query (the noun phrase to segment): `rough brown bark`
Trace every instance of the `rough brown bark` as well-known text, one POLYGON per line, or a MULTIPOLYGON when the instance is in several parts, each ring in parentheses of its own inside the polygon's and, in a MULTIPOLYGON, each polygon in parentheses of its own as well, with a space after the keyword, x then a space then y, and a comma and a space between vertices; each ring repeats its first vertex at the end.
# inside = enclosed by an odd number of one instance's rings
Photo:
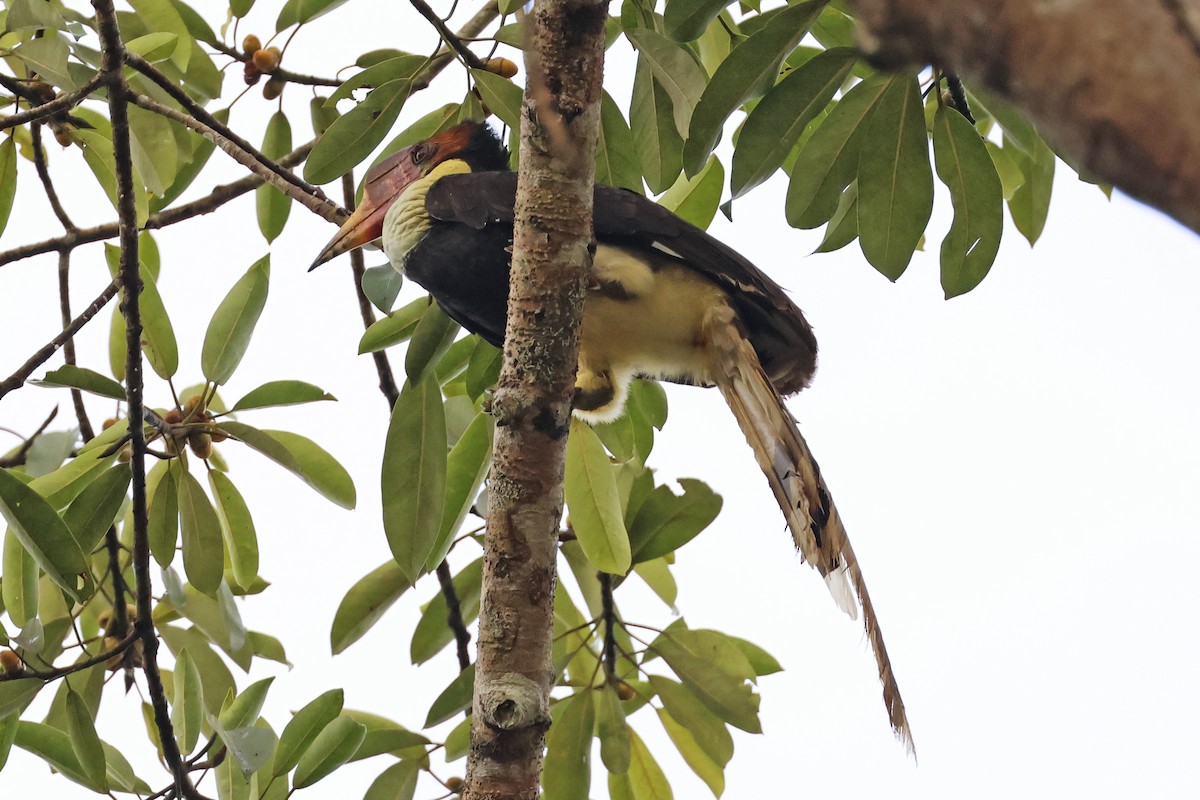
POLYGON ((1186 0, 851 0, 861 26, 863 46, 873 59, 886 66, 932 62, 961 73, 971 83, 989 90, 1022 110, 1051 144, 1075 166, 1089 171, 1200 232, 1200 93, 1200 13, 1186 0))
POLYGON ((467 765, 467 800, 537 800, 553 672, 551 660, 557 535, 563 506, 562 483, 578 349, 578 327, 587 270, 591 262, 593 173, 603 69, 603 36, 608 0, 538 0, 530 16, 531 37, 527 51, 528 83, 523 108, 511 288, 503 367, 492 404, 497 427, 492 470, 482 589, 471 749, 467 765))

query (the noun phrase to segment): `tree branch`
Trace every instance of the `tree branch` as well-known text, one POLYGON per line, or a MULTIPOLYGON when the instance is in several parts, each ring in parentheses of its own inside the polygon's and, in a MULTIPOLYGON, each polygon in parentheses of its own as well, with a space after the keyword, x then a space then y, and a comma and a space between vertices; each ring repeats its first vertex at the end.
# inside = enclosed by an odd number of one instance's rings
POLYGON ((191 782, 176 742, 157 660, 158 641, 153 615, 152 581, 150 577, 146 480, 141 337, 142 328, 139 298, 142 287, 138 255, 138 232, 127 103, 129 94, 124 75, 124 49, 112 0, 93 0, 102 47, 101 72, 108 91, 117 188, 119 231, 121 253, 118 280, 123 291, 122 308, 126 324, 126 371, 127 413, 132 457, 130 461, 134 542, 134 561, 138 614, 136 627, 143 645, 144 669, 164 761, 174 778, 176 791, 186 800, 202 797, 191 782))
POLYGON ((424 0, 410 0, 411 5, 433 26, 447 46, 451 48, 470 67, 480 69, 486 69, 485 63, 474 54, 462 41, 441 19, 424 0))
POLYGON ((59 334, 37 351, 17 370, 0 384, 0 400, 8 393, 24 384, 33 371, 46 361, 108 303, 117 293, 117 281, 113 280, 94 301, 59 334))
POLYGON ((53 184, 48 170, 42 138, 42 124, 34 124, 30 130, 36 171, 43 186, 48 200, 55 215, 65 230, 70 232, 77 229, 62 205, 53 184))
MULTIPOLYGON (((208 195, 191 202, 150 215, 144 227, 148 230, 159 229, 214 211, 229 201, 250 191, 265 183, 263 178, 256 174, 217 187, 208 195)), ((79 229, 72 233, 12 249, 0 253, 0 266, 29 257, 57 251, 69 251, 81 245, 109 239, 118 235, 118 223, 112 222, 88 228, 79 229)), ((304 161, 316 141, 310 141, 277 161, 281 166, 289 167, 304 161)), ((338 221, 342 221, 348 214, 343 212, 338 221)))
MULTIPOLYGON (((59 252, 58 276, 60 309, 60 316, 65 330, 71 325, 71 316, 69 274, 70 264, 70 252, 59 252)), ((84 442, 90 441, 95 435, 84 405, 81 390, 71 387, 70 392, 81 436, 84 442)), ((73 337, 69 337, 63 344, 64 362, 69 365, 76 366, 76 356, 73 337)))
POLYGON ((50 117, 75 107, 101 84, 101 76, 97 74, 91 78, 79 89, 73 92, 61 95, 50 101, 32 108, 24 112, 5 117, 0 117, 0 130, 50 117))
POLYGON ((25 464, 28 452, 36 440, 48 427, 58 414, 58 407, 56 406, 34 433, 27 437, 11 456, 0 457, 0 468, 11 468, 25 464))
POLYGON ((443 560, 438 566, 436 572, 444 599, 447 605, 447 624, 455 635, 456 648, 460 671, 467 669, 471 663, 469 650, 470 634, 465 625, 458 596, 454 586, 447 561, 443 560))
POLYGON ((1066 3, 1047 3, 1040 0, 851 0, 860 26, 860 40, 870 60, 886 68, 929 63, 942 65, 1020 109, 1060 154, 1076 167, 1109 182, 1200 233, 1200 116, 1184 110, 1200 108, 1200 47, 1197 35, 1177 1, 1147 2, 1140 0, 1082 0, 1066 3))
POLYGON ((503 364, 492 404, 496 427, 482 583, 470 752, 467 771, 466 800, 533 800, 537 799, 549 694, 554 678, 551 654, 557 539, 563 504, 562 483, 578 353, 578 326, 591 255, 594 156, 599 119, 607 0, 537 0, 527 23, 531 25, 531 47, 526 53, 528 82, 521 115, 521 154, 516 201, 509 305, 503 364))

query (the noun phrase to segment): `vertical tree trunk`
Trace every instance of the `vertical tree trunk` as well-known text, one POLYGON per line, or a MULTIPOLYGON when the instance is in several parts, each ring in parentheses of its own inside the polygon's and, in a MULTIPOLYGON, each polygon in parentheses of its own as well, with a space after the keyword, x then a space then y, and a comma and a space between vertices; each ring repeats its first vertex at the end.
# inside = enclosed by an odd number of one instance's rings
POLYGON ((564 461, 578 353, 578 326, 591 255, 594 161, 601 93, 607 0, 538 0, 527 23, 532 28, 527 51, 527 86, 522 112, 521 146, 509 312, 503 365, 493 402, 497 428, 491 477, 482 589, 471 748, 468 764, 466 797, 470 800, 534 800, 538 797, 544 734, 549 724, 548 697, 554 679, 551 658, 557 538, 562 513, 564 461))

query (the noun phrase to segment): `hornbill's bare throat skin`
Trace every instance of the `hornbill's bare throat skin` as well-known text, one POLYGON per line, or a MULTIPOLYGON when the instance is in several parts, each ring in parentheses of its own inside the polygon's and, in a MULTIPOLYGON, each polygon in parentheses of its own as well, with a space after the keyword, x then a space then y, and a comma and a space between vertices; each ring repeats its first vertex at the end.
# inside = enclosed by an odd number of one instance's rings
MULTIPOLYGON (((621 415, 628 385, 637 376, 718 388, 727 401, 769 483, 801 555, 823 576, 839 607, 855 618, 859 613, 876 659, 891 726, 911 752, 912 742, 905 711, 862 572, 821 472, 781 398, 807 387, 816 367, 816 340, 803 315, 782 288, 736 251, 650 200, 627 190, 596 186, 593 216, 596 247, 582 314, 574 414, 590 422, 611 420, 621 415)), ((317 258, 313 266, 379 238, 392 265, 429 291, 446 313, 470 331, 499 346, 504 343, 517 175, 508 170, 508 154, 494 133, 482 123, 464 123, 391 155, 367 173, 362 203, 317 258)))

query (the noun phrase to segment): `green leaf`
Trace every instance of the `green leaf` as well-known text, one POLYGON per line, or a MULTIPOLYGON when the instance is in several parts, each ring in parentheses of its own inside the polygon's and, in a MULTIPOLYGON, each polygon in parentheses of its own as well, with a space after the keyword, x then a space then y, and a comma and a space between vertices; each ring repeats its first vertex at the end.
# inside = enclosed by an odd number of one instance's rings
POLYGON ((790 226, 806 229, 814 228, 829 220, 844 189, 854 180, 858 168, 859 152, 866 124, 881 97, 890 84, 891 78, 885 75, 877 75, 860 82, 847 92, 803 145, 791 169, 791 177, 785 203, 785 212, 790 226))
POLYGON ((672 800, 673 794, 666 776, 640 737, 631 728, 631 764, 627 775, 633 800, 672 800))
MULTIPOLYGON (((652 643, 650 650, 662 657, 688 688, 696 694, 708 709, 730 724, 751 733, 762 733, 757 711, 757 698, 742 676, 733 674, 724 668, 728 663, 715 663, 712 639, 687 635, 693 632, 683 631, 667 631, 652 643)), ((733 666, 745 666, 746 671, 753 672, 743 655, 741 663, 733 666)), ((728 657, 728 651, 718 653, 728 657)))
POLYGON ((367 730, 366 726, 347 716, 343 715, 336 718, 319 733, 299 759, 294 776, 294 787, 304 788, 315 783, 332 772, 350 759, 365 738, 367 730))
POLYGON ((71 739, 71 747, 80 766, 91 784, 107 789, 108 785, 104 767, 104 748, 96 734, 96 726, 86 704, 76 691, 67 690, 67 734, 71 739))
POLYGON ((723 768, 712 759, 697 742, 691 731, 676 721, 664 709, 656 709, 661 723, 679 752, 691 769, 705 782, 716 797, 720 797, 725 787, 723 768))
POLYGON ((384 753, 388 753, 406 758, 410 753, 398 752, 408 750, 411 754, 417 748, 423 748, 431 743, 429 739, 423 735, 409 730, 387 718, 366 712, 350 709, 344 713, 367 726, 367 734, 363 742, 353 756, 352 762, 384 753))
POLYGON ((608 93, 604 91, 601 103, 601 120, 596 147, 595 183, 615 186, 643 193, 641 170, 639 165, 632 135, 619 107, 608 93))
POLYGON ((625 31, 626 37, 639 53, 652 72, 654 77, 670 96, 676 129, 682 135, 688 132, 693 111, 705 90, 708 81, 703 69, 688 50, 651 30, 642 28, 630 28, 625 31))
POLYGON ((245 17, 254 5, 255 0, 230 0, 229 7, 230 12, 234 17, 241 18, 245 17))
POLYGON ((678 588, 665 557, 639 563, 634 566, 634 570, 646 583, 656 595, 676 613, 678 613, 675 605, 678 594, 678 588))
POLYGON ((125 500, 131 477, 130 469, 125 464, 103 472, 96 480, 86 487, 64 513, 63 518, 84 554, 90 554, 98 545, 114 522, 125 500))
POLYGON ((41 680, 36 678, 18 678, 0 682, 0 719, 22 712, 46 684, 41 680))
POLYGON ((101 793, 106 791, 105 787, 93 783, 83 771, 74 753, 70 738, 67 733, 44 724, 20 720, 14 740, 15 745, 46 761, 49 765, 69 779, 101 793))
MULTIPOLYGON (((424 608, 413 635, 410 647, 410 657, 414 665, 419 665, 429 660, 455 639, 448 623, 448 609, 444 593, 438 592, 424 608)), ((478 615, 482 580, 482 560, 475 560, 453 577, 452 584, 459 601, 461 615, 465 624, 470 625, 478 615)))
POLYGON ((126 400, 125 388, 115 381, 92 370, 71 365, 65 365, 47 373, 42 379, 29 382, 41 386, 75 388, 120 401, 126 400))
POLYGON ((386 769, 376 777, 364 796, 364 800, 410 800, 414 797, 418 778, 420 774, 420 766, 418 762, 409 760, 401 760, 386 769))
POLYGON ((220 712, 219 719, 221 725, 229 729, 237 729, 252 725, 259 717, 268 692, 275 678, 269 677, 255 682, 239 693, 227 707, 220 712))
POLYGON ((660 198, 660 204, 672 211, 678 216, 702 229, 707 228, 714 216, 719 205, 724 179, 724 168, 715 155, 709 157, 708 163, 700 173, 690 178, 683 176, 660 198))
POLYGON ((543 787, 546 797, 552 797, 558 800, 588 800, 591 774, 590 754, 595 715, 591 690, 586 688, 560 701, 555 707, 554 720, 546 737, 546 752, 543 775, 543 787))
POLYGON ((622 774, 627 772, 630 766, 631 748, 630 731, 621 702, 613 686, 606 683, 596 698, 596 733, 600 741, 601 759, 609 772, 622 774))
POLYGON ((256 388, 237 401, 231 409, 233 411, 302 404, 321 401, 333 401, 337 398, 312 384, 296 380, 281 380, 268 382, 256 388))
MULTIPOLYGON (((23 627, 32 619, 36 618, 38 612, 40 571, 34 558, 24 547, 11 527, 5 531, 3 546, 2 575, 3 579, 0 583, 0 597, 3 601, 4 609, 14 624, 23 627)), ((0 717, 2 717, 4 705, 2 688, 6 684, 0 683, 0 717)))
POLYGON ((476 498, 490 467, 493 436, 493 420, 492 415, 478 412, 448 454, 446 465, 445 501, 439 533, 425 567, 432 572, 445 557, 451 544, 453 535, 460 527, 476 498))
MULTIPOLYGON (((141 342, 145 356, 156 373, 163 379, 170 379, 178 369, 178 347, 172 325, 157 287, 155 278, 143 259, 139 258, 139 271, 143 284, 139 299, 143 330, 141 342)), ((110 273, 115 278, 119 275, 121 251, 119 247, 105 243, 105 254, 110 273)))
POLYGON ((731 113, 746 101, 760 95, 774 85, 781 61, 796 45, 816 18, 824 4, 824 0, 811 0, 784 9, 773 16, 763 29, 737 44, 717 69, 696 106, 691 117, 683 153, 684 168, 688 175, 694 175, 702 169, 718 141, 725 121, 731 113))
POLYGON ((11 531, 48 576, 78 602, 90 595, 94 588, 85 556, 69 528, 50 503, 39 494, 32 484, 28 486, 6 469, 0 469, 0 512, 9 523, 11 531))
POLYGON ((933 141, 936 168, 940 178, 950 190, 954 213, 952 225, 941 245, 941 282, 947 299, 968 292, 981 282, 991 267, 999 248, 1003 227, 1003 202, 1001 182, 983 140, 974 127, 957 111, 941 107, 935 116, 933 141))
POLYGON ((361 281, 361 287, 370 302, 384 314, 390 314, 403 283, 403 274, 388 264, 365 269, 361 281))
POLYGON ((182 533, 184 569, 188 579, 197 590, 209 595, 214 594, 222 582, 224 557, 222 534, 219 519, 208 497, 197 480, 187 470, 181 470, 176 474, 179 511, 182 533))
POLYGON ((17 184, 16 146, 12 137, 5 137, 0 143, 0 234, 2 234, 8 222, 15 196, 17 184))
POLYGON ((1011 150, 1014 159, 1025 178, 1024 182, 1015 190, 1008 204, 1010 213, 1016 227, 1032 246, 1040 236, 1044 228, 1049 209, 1055 166, 1055 155, 1040 137, 1032 144, 1032 154, 1024 154, 1017 148, 1008 147, 1009 140, 1006 135, 1004 151, 1011 150))
MULTIPOLYGON (((381 51, 391 56, 371 64, 365 69, 343 82, 323 104, 327 109, 335 109, 338 102, 352 97, 354 90, 364 87, 375 87, 399 79, 413 79, 416 75, 428 62, 428 58, 393 50, 381 51)), ((367 54, 359 58, 361 67, 367 54)))
POLYGON ((589 562, 599 571, 622 575, 631 567, 631 553, 613 467, 596 433, 583 422, 572 420, 566 455, 564 490, 570 523, 589 562))
POLYGON ((129 108, 129 123, 132 161, 139 174, 145 181, 147 190, 153 194, 160 196, 172 186, 178 173, 180 152, 171 122, 164 117, 131 104, 129 108))
POLYGON ((672 0, 667 4, 663 17, 663 24, 665 35, 678 42, 686 42, 694 40, 701 36, 712 21, 733 0, 672 0))
POLYGON ((45 36, 28 40, 14 50, 13 54, 25 62, 32 72, 36 72, 44 80, 68 90, 76 88, 75 83, 71 78, 68 66, 69 48, 64 37, 58 31, 45 31, 45 36))
POLYGON ((756 676, 761 676, 773 674, 782 671, 783 668, 776 659, 759 646, 738 637, 723 634, 723 636, 735 645, 742 653, 750 664, 756 676))
POLYGON ((130 0, 130 4, 140 20, 144 22, 149 31, 164 31, 176 34, 179 40, 176 49, 171 58, 171 62, 180 70, 187 71, 192 51, 193 38, 182 17, 169 0, 130 0))
POLYGON ((249 780, 250 776, 263 767, 270 761, 277 740, 273 731, 265 727, 249 726, 221 731, 220 735, 241 774, 241 778, 245 781, 249 780))
POLYGON ((734 200, 771 176, 795 146, 807 125, 827 106, 836 91, 843 85, 855 63, 855 52, 847 47, 823 52, 791 72, 767 93, 748 116, 739 134, 732 162, 731 189, 734 200))
POLYGON ((279 739, 275 754, 273 774, 277 776, 284 774, 296 766, 301 758, 320 733, 341 714, 344 700, 344 693, 342 689, 332 689, 320 695, 295 713, 284 729, 279 739))
POLYGON ((215 311, 207 329, 202 349, 201 362, 203 374, 208 380, 220 385, 228 381, 244 356, 267 298, 269 285, 270 259, 269 254, 256 261, 234 285, 215 311))
MULTIPOLYGON (((7 716, 0 715, 0 770, 2 770, 7 762, 12 745, 15 738, 20 721, 18 714, 11 714, 7 716)), ((3 694, 2 687, 0 687, 0 694, 3 694)))
POLYGON ((399 79, 384 84, 375 89, 357 106, 334 121, 317 142, 305 164, 304 176, 309 182, 319 185, 335 180, 352 169, 368 156, 382 141, 397 118, 411 90, 411 80, 399 79))
POLYGON ((649 561, 675 551, 704 530, 717 516, 724 500, 703 482, 695 479, 681 478, 678 482, 685 492, 678 497, 666 485, 656 487, 642 504, 629 529, 629 540, 635 562, 649 561))
POLYGON ((466 387, 467 395, 473 399, 478 398, 486 390, 494 386, 498 378, 503 358, 503 351, 481 338, 477 336, 476 344, 470 355, 466 372, 466 387))
MULTIPOLYGON (((117 208, 117 164, 113 157, 113 141, 97 131, 76 128, 71 131, 71 135, 83 149, 83 159, 91 169, 114 208, 117 208)), ((138 187, 144 185, 141 177, 135 168, 133 180, 134 190, 133 196, 137 214, 137 223, 139 227, 146 224, 146 219, 150 214, 150 200, 144 191, 139 191, 138 187)))
POLYGON ((519 130, 522 100, 522 89, 510 80, 483 69, 470 69, 469 71, 481 98, 491 112, 510 128, 519 130))
POLYGON ((670 96, 654 76, 644 56, 639 55, 634 78, 633 94, 630 109, 630 122, 634 148, 639 160, 642 173, 651 191, 657 195, 670 188, 682 170, 682 154, 683 140, 675 126, 673 106, 670 96))
MULTIPOLYGON (((268 243, 274 241, 284 229, 288 218, 292 202, 291 198, 275 187, 269 184, 264 184, 255 189, 257 218, 260 231, 268 243)), ((289 121, 283 111, 276 111, 268 122, 261 150, 268 158, 277 159, 289 153, 292 148, 292 133, 289 121)))
POLYGON ((171 710, 171 722, 175 737, 181 752, 186 755, 194 750, 198 742, 203 716, 203 691, 199 672, 187 649, 184 649, 177 658, 173 675, 174 695, 171 710))
POLYGON ((148 536, 151 552, 156 562, 162 567, 168 567, 175 557, 178 538, 179 506, 179 495, 176 478, 169 476, 158 482, 152 493, 148 511, 148 536))
POLYGON ((225 420, 220 424, 223 430, 295 474, 324 497, 347 510, 355 507, 356 494, 353 482, 346 470, 329 454, 308 438, 290 432, 270 430, 260 430, 239 422, 225 420))
POLYGON ((859 205, 858 220, 860 245, 869 263, 894 282, 905 270, 931 216, 933 200, 933 183, 920 87, 915 75, 893 77, 875 108, 863 137, 858 167, 859 205))
POLYGON ((169 32, 153 32, 135 38, 125 43, 127 49, 152 63, 164 60, 172 56, 177 47, 180 40, 178 34, 169 32))
POLYGON ((405 370, 409 381, 414 384, 419 383, 427 368, 441 357, 451 345, 460 329, 458 324, 447 315, 437 303, 430 303, 423 313, 412 334, 412 339, 405 356, 405 370))
POLYGON ((216 508, 234 579, 240 587, 247 588, 251 586, 258 574, 259 554, 257 535, 251 514, 242 496, 228 476, 218 470, 209 470, 208 474, 209 484, 216 502, 216 508))
POLYGON ((339 605, 331 629, 331 648, 334 655, 343 651, 364 635, 411 585, 400 567, 393 561, 389 560, 358 581, 347 593, 339 605))
POLYGON ((293 25, 307 23, 331 11, 344 4, 348 0, 287 0, 276 21, 277 31, 281 31, 293 25))
POLYGON ((428 728, 446 721, 450 719, 458 713, 467 709, 471 706, 476 665, 472 664, 460 672, 449 685, 434 701, 429 710, 424 726, 428 728))
POLYGON ((367 328, 360 340, 357 353, 362 354, 379 351, 408 339, 412 336, 431 301, 428 297, 421 297, 375 322, 367 328))
POLYGON ((834 251, 849 244, 858 236, 857 204, 858 196, 858 187, 856 179, 845 190, 839 198, 837 207, 830 219, 821 242, 814 252, 824 253, 834 251))
MULTIPOLYGON (((191 152, 190 159, 179 165, 174 183, 161 194, 150 199, 149 210, 156 213, 174 202, 192 183, 204 168, 216 147, 215 143, 206 138, 200 138, 191 152)), ((228 109, 222 109, 214 112, 214 117, 223 123, 228 123, 228 109)), ((194 59, 197 65, 207 59, 194 59)))
POLYGON ((686 686, 661 676, 653 675, 648 679, 662 702, 666 712, 674 720, 690 732, 695 742, 706 755, 722 769, 730 760, 734 752, 734 742, 725 724, 711 712, 695 693, 686 686))
MULTIPOLYGON (((104 469, 116 460, 116 453, 104 456, 102 446, 94 449, 86 446, 80 454, 52 472, 36 478, 28 484, 54 508, 63 508, 78 496, 82 490, 101 475, 104 469)), ((121 435, 120 428, 124 421, 91 440, 95 442, 115 430, 114 439, 121 435)))
POLYGON ((414 583, 424 573, 428 559, 437 542, 445 504, 447 467, 447 446, 446 427, 441 391, 433 375, 428 375, 418 383, 406 385, 395 404, 386 438, 381 476, 384 528, 393 556, 410 583, 414 583))

